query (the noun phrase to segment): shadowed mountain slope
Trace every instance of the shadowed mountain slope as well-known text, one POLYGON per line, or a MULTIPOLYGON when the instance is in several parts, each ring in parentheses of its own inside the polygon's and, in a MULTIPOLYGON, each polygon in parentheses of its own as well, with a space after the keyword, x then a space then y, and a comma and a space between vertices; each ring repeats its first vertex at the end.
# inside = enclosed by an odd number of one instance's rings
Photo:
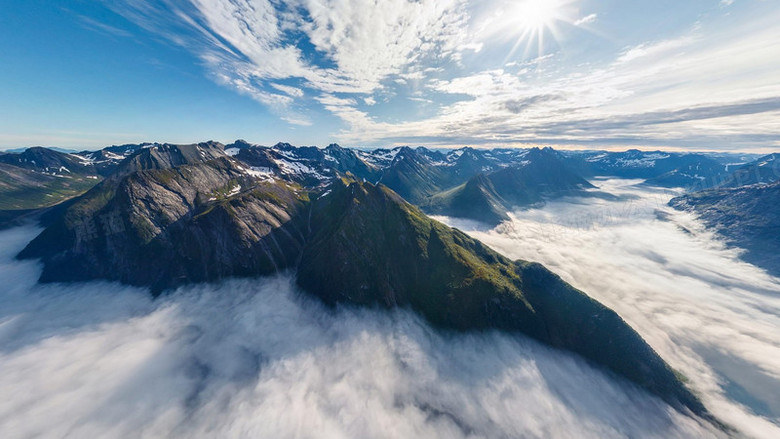
POLYGON ((528 206, 543 202, 548 199, 568 195, 584 196, 589 194, 586 189, 595 188, 589 182, 570 170, 553 151, 534 148, 527 153, 524 164, 505 167, 487 174, 479 174, 464 184, 433 196, 421 205, 427 212, 477 220, 493 225, 508 219, 507 212, 515 208, 528 206))
POLYGON ((722 188, 696 192, 672 199, 669 204, 677 209, 693 211, 709 226, 725 237, 730 244, 748 250, 741 256, 744 260, 766 269, 780 277, 780 181, 768 185, 759 184, 734 188, 722 188))
POLYGON ((329 303, 411 307, 437 326, 458 330, 495 329, 521 332, 556 347, 572 351, 629 379, 678 407, 686 407, 697 414, 707 416, 704 407, 684 386, 665 362, 615 313, 569 285, 541 265, 522 261, 513 262, 459 231, 432 220, 384 186, 346 182, 333 184, 330 194, 312 202, 312 233, 304 249, 298 271, 298 284, 329 303))

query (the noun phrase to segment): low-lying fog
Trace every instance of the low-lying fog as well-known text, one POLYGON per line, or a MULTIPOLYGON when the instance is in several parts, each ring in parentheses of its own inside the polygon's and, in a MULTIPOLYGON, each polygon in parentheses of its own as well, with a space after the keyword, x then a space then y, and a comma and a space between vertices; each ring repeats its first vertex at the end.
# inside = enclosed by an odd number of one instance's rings
POLYGON ((548 203, 542 208, 514 212, 513 220, 491 230, 475 223, 451 218, 437 218, 461 229, 509 257, 541 262, 566 280, 616 311, 628 322, 674 367, 686 375, 707 406, 720 418, 747 434, 758 437, 780 437, 780 280, 738 259, 738 251, 729 249, 690 214, 675 211, 665 205, 675 193, 639 186, 636 180, 596 180, 600 190, 620 196, 618 200, 608 201, 597 198, 571 198, 548 203))
MULTIPOLYGON (((718 434, 622 381, 594 369, 575 357, 543 346, 525 338, 494 333, 468 335, 438 334, 411 313, 350 309, 328 310, 294 288, 289 276, 188 287, 153 302, 145 290, 100 282, 72 285, 37 285, 38 264, 11 260, 38 230, 23 228, 0 232, 0 432, 2 438, 39 437, 492 437, 658 437, 710 437, 718 434)), ((634 201, 607 202, 595 199, 549 203, 544 209, 519 212, 515 221, 491 231, 446 218, 509 256, 542 261, 571 282, 618 311, 668 360, 688 377, 715 414, 747 434, 777 438, 780 403, 779 281, 737 260, 686 214, 670 213, 667 220, 658 220, 652 209, 664 204, 664 195, 625 187, 625 182, 599 182, 605 190, 642 196, 634 201)))

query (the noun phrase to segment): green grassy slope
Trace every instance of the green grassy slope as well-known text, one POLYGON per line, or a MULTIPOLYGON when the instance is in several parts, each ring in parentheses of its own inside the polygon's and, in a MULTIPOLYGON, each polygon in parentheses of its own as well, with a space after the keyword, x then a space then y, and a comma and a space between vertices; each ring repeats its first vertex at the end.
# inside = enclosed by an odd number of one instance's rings
POLYGON ((597 364, 625 377, 679 407, 685 407, 702 416, 708 416, 706 410, 696 397, 687 390, 672 370, 633 329, 612 311, 564 282, 539 264, 511 261, 464 234, 432 220, 384 186, 347 182, 334 185, 328 199, 314 202, 312 217, 313 234, 304 250, 298 272, 298 284, 330 303, 347 303, 374 306, 402 306, 412 308, 437 326, 458 330, 498 329, 521 332, 551 345, 578 353, 597 364))

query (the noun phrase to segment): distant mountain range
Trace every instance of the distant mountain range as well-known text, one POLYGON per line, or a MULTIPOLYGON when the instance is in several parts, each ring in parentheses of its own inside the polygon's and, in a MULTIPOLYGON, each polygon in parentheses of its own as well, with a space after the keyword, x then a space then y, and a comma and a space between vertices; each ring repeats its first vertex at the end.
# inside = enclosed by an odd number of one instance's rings
POLYGON ((758 156, 749 154, 705 153, 674 153, 659 151, 649 151, 629 150, 624 152, 613 152, 595 151, 562 153, 566 164, 572 169, 586 177, 607 176, 612 177, 644 180, 647 185, 661 187, 677 187, 696 190, 719 186, 729 180, 734 168, 748 164, 756 160, 758 156))
POLYGON ((53 206, 83 193, 99 182, 102 178, 95 167, 90 165, 80 156, 57 152, 46 148, 30 148, 20 153, 0 153, 0 228, 14 224, 19 218, 36 213, 42 208, 53 206))
MULTIPOLYGON (((252 174, 286 179, 308 187, 316 187, 347 173, 362 181, 384 184, 429 213, 468 218, 494 225, 506 219, 506 212, 516 208, 539 204, 549 199, 562 196, 603 196, 585 178, 612 177, 642 179, 647 185, 701 189, 755 180, 765 182, 777 178, 778 171, 772 158, 770 167, 749 154, 692 154, 637 151, 616 152, 594 151, 558 151, 551 149, 478 149, 466 147, 453 150, 402 147, 369 151, 343 148, 334 144, 326 148, 298 147, 283 143, 268 148, 239 140, 223 147, 224 152, 239 162, 252 174)), ((25 149, 17 153, 0 153, 0 227, 14 224, 18 218, 35 213, 37 209, 54 205, 84 192, 115 171, 122 161, 141 150, 167 146, 155 143, 113 145, 101 150, 74 153, 39 147, 25 149)))
POLYGON ((780 154, 771 154, 759 158, 756 160, 740 166, 736 166, 726 179, 718 186, 721 187, 737 187, 758 184, 766 184, 775 182, 780 180, 780 154))
POLYGON ((672 199, 669 204, 677 209, 691 211, 697 214, 707 226, 718 232, 729 244, 747 250, 742 255, 742 259, 765 269, 774 276, 780 276, 780 154, 769 154, 746 164, 730 166, 731 171, 717 186, 692 192, 680 197, 672 199))
POLYGON ((56 147, 48 147, 36 146, 34 147, 25 147, 8 149, 0 152, 11 153, 22 153, 29 149, 34 148, 43 148, 62 153, 78 153, 79 150, 64 148, 56 147))

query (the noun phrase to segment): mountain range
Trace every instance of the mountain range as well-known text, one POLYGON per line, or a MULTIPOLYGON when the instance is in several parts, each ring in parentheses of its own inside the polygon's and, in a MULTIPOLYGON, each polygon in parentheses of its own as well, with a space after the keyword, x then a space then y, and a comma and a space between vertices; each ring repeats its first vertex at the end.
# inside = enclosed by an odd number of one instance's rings
POLYGON ((46 227, 18 256, 43 261, 42 283, 104 279, 146 287, 157 295, 186 283, 218 281, 230 277, 255 277, 293 269, 299 286, 328 304, 410 308, 441 329, 463 331, 495 329, 525 334, 556 348, 569 350, 653 393, 684 412, 688 411, 720 425, 677 375, 632 328, 615 313, 537 263, 511 261, 459 231, 432 220, 410 200, 441 211, 464 208, 464 198, 494 202, 496 213, 507 206, 535 204, 549 197, 593 191, 592 185, 562 164, 561 155, 550 149, 486 154, 468 150, 444 153, 421 149, 403 148, 368 152, 345 149, 333 144, 326 149, 298 148, 282 144, 269 149, 238 142, 229 145, 207 142, 193 145, 150 144, 90 155, 91 164, 104 178, 91 189, 43 217, 46 227))
MULTIPOLYGON (((222 149, 255 176, 279 177, 309 187, 321 185, 338 176, 349 173, 358 179, 385 185, 428 213, 468 218, 494 225, 505 220, 507 210, 541 204, 546 200, 566 195, 583 196, 603 196, 586 180, 595 177, 639 178, 649 185, 701 189, 724 185, 737 180, 733 169, 754 167, 769 175, 760 179, 765 182, 776 177, 775 167, 762 167, 758 156, 743 154, 687 154, 631 150, 624 152, 589 151, 557 151, 550 148, 517 149, 511 148, 486 150, 467 147, 454 150, 434 150, 422 147, 367 150, 342 148, 334 143, 326 148, 298 147, 283 143, 268 147, 237 140, 222 149)), ((113 173, 124 159, 142 150, 166 145, 156 143, 143 143, 110 146, 97 151, 70 152, 38 147, 0 155, 0 228, 18 223, 18 218, 38 214, 40 209, 55 205, 82 193, 113 173)), ((754 176, 753 171, 741 171, 754 176)))
POLYGON ((331 305, 411 308, 442 329, 462 331, 494 329, 523 333, 552 346, 571 351, 631 381, 679 408, 719 424, 677 375, 628 324, 613 312, 537 263, 509 260, 468 236, 429 218, 427 213, 468 218, 495 225, 507 219, 507 211, 538 205, 556 197, 609 197, 586 179, 600 176, 642 179, 643 184, 667 187, 713 181, 712 188, 671 201, 676 208, 696 210, 709 223, 760 259, 766 257, 777 242, 751 248, 749 243, 776 237, 778 216, 759 207, 777 199, 778 184, 727 188, 736 172, 771 179, 766 169, 774 156, 742 164, 743 156, 646 152, 561 152, 549 148, 481 150, 470 148, 446 151, 405 147, 367 151, 343 148, 334 144, 324 148, 294 146, 281 143, 269 148, 240 141, 225 145, 213 141, 190 145, 146 144, 112 146, 99 151, 66 153, 40 148, 0 155, 5 225, 27 218, 39 218, 45 228, 18 256, 42 260, 41 282, 63 282, 102 279, 148 287, 157 295, 188 283, 217 281, 231 277, 258 277, 292 269, 301 288, 331 305), (751 199, 756 209, 735 215, 751 199))
POLYGON ((767 184, 780 180, 780 158, 777 153, 760 157, 749 163, 736 167, 722 183, 718 187, 737 187, 758 184, 767 184))

